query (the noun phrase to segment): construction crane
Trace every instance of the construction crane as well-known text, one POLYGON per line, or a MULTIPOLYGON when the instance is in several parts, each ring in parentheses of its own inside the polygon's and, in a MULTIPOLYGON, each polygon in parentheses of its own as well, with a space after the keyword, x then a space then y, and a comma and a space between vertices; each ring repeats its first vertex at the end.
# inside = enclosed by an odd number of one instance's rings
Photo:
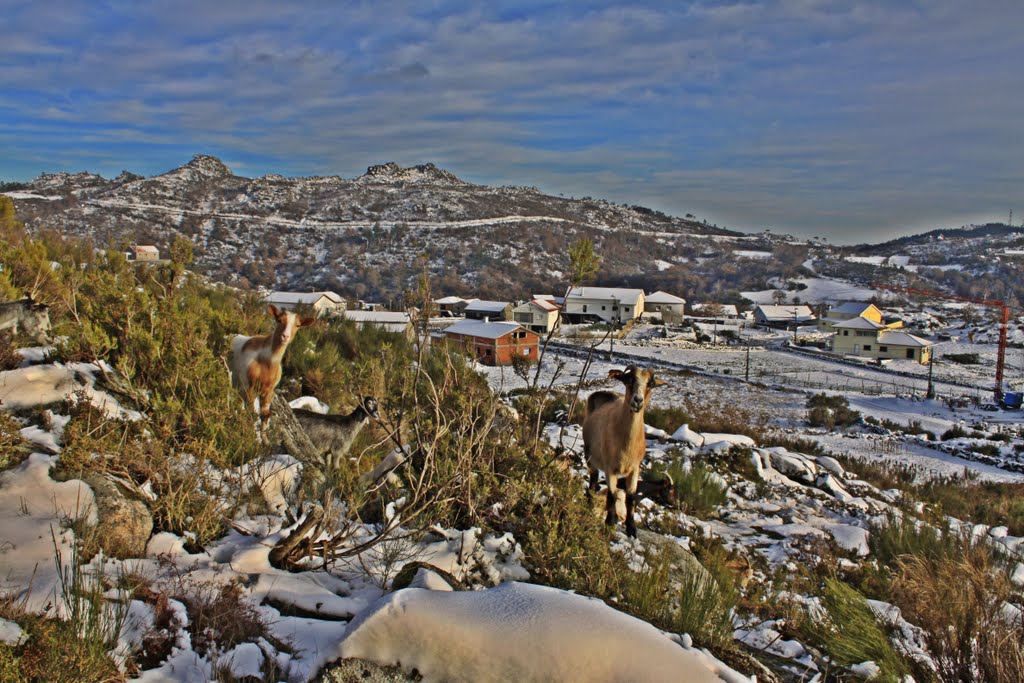
POLYGON ((1001 309, 1000 326, 995 376, 994 398, 997 403, 1002 401, 1004 395, 1003 388, 1003 381, 1007 343, 1007 335, 1010 310, 1006 303, 1000 300, 962 296, 931 290, 927 290, 880 283, 874 283, 873 288, 907 294, 967 302, 987 306, 997 307, 1001 309))

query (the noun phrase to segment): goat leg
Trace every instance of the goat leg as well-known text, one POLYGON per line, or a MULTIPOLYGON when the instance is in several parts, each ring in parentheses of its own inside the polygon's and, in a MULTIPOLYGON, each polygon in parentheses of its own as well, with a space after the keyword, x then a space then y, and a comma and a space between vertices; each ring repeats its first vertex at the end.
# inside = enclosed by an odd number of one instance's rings
POLYGON ((616 526, 618 522, 616 510, 617 498, 616 491, 617 489, 618 477, 610 474, 606 474, 607 485, 606 504, 606 516, 605 525, 616 526))

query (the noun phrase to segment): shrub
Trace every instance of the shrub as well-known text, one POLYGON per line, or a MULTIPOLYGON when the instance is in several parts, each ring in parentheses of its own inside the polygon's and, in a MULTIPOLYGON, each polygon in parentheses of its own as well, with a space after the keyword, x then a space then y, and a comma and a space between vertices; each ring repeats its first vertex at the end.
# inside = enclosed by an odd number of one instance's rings
POLYGON ((675 491, 677 508, 688 514, 701 518, 705 518, 715 513, 726 501, 728 488, 711 468, 702 463, 693 462, 688 468, 683 460, 679 459, 673 461, 666 471, 672 480, 675 491))
POLYGON ((20 433, 21 426, 15 418, 5 411, 0 410, 0 471, 14 467, 21 463, 28 455, 27 443, 20 433))
POLYGON ((969 544, 969 540, 947 528, 939 529, 905 514, 897 516, 890 516, 881 524, 873 528, 869 541, 873 554, 883 566, 893 565, 899 558, 906 556, 922 557, 932 559, 961 557, 969 544))
POLYGON ((808 399, 806 406, 808 410, 808 421, 811 426, 824 427, 831 430, 837 427, 842 428, 850 426, 860 420, 861 416, 859 412, 849 408, 849 401, 844 396, 830 396, 820 392, 808 399))
POLYGON ((969 433, 960 425, 956 425, 942 433, 941 440, 946 441, 953 439, 966 437, 969 433))

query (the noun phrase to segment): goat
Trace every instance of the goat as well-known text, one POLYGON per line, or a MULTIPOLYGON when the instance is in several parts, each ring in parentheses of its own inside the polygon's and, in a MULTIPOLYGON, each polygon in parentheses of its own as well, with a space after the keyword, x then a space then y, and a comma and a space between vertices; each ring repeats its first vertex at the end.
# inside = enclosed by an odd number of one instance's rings
POLYGON ((30 293, 25 298, 20 300, 0 303, 0 330, 12 328, 12 333, 17 334, 20 328, 24 333, 34 341, 41 344, 46 342, 46 333, 50 327, 48 305, 32 300, 30 293))
POLYGON ((266 441, 273 393, 281 378, 281 364, 285 351, 299 329, 315 322, 314 318, 301 317, 295 313, 269 305, 268 312, 276 321, 276 326, 272 334, 254 336, 236 335, 232 344, 230 367, 233 383, 243 396, 247 404, 260 414, 262 438, 266 441))
POLYGON ((333 414, 326 415, 303 409, 293 409, 293 414, 313 444, 324 457, 325 471, 331 472, 337 469, 363 427, 367 424, 370 418, 378 419, 378 401, 372 397, 362 397, 356 408, 347 415, 333 414))
POLYGON ((649 401, 652 390, 666 383, 655 377, 653 371, 630 365, 624 371, 612 370, 607 377, 622 381, 626 389, 625 396, 611 391, 597 391, 588 396, 586 416, 583 425, 584 454, 590 474, 590 493, 597 490, 599 472, 604 472, 607 481, 606 524, 613 525, 617 524, 616 503, 619 477, 625 478, 626 532, 629 537, 636 537, 636 530, 633 515, 641 463, 646 453, 644 411, 649 401))

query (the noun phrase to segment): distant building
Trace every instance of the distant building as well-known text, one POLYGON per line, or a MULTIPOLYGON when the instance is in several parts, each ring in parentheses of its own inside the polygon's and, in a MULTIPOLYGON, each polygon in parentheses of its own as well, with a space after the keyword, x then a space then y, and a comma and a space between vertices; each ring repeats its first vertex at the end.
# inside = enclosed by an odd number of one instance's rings
POLYGON ((621 324, 640 317, 645 309, 645 295, 642 289, 594 287, 578 287, 570 290, 565 299, 563 314, 567 321, 574 323, 594 322, 601 321, 613 324, 621 324))
POLYGON ((681 323, 685 315, 686 300, 682 298, 663 291, 657 291, 644 297, 644 315, 660 318, 665 323, 681 323))
POLYGON ((373 310, 344 311, 345 319, 354 321, 361 328, 374 326, 387 331, 405 336, 412 341, 414 337, 414 331, 409 312, 393 312, 373 310))
POLYGON ((150 245, 132 245, 132 251, 135 261, 158 261, 160 258, 160 253, 157 247, 150 245))
POLYGON ((735 320, 740 317, 736 306, 713 303, 704 303, 691 305, 691 317, 699 319, 714 319, 722 321, 735 320))
POLYGON ((501 321, 510 320, 512 316, 512 306, 511 302, 492 301, 473 299, 464 307, 464 314, 467 319, 478 320, 482 320, 501 321))
POLYGON ((318 316, 326 316, 337 315, 345 311, 346 305, 345 299, 331 291, 309 292, 296 292, 274 291, 264 298, 266 303, 274 305, 281 309, 292 310, 299 306, 307 306, 313 309, 318 316))
POLYGON ((437 310, 441 315, 454 316, 463 316, 466 307, 471 301, 455 296, 449 296, 444 298, 433 300, 437 310))
POLYGON ((450 326, 443 331, 450 343, 459 347, 485 365, 497 366, 510 364, 514 356, 524 357, 534 361, 538 360, 539 336, 535 333, 514 322, 484 322, 472 320, 465 320, 450 326))
POLYGON ((880 323, 861 318, 836 323, 832 343, 832 350, 836 353, 874 359, 905 359, 914 360, 922 364, 930 363, 932 342, 906 332, 887 329, 880 323))
POLYGON ((817 320, 812 311, 807 305, 762 305, 756 306, 753 312, 754 321, 758 325, 780 329, 790 329, 796 326, 809 324, 817 320))
POLYGON ((847 302, 840 305, 831 307, 825 315, 818 322, 818 330, 824 332, 832 332, 835 324, 841 322, 861 317, 881 324, 883 316, 882 311, 873 304, 864 302, 847 302))
POLYGON ((554 328, 557 322, 559 312, 559 308, 552 300, 542 299, 535 299, 519 305, 512 310, 512 320, 539 334, 546 334, 554 328))

